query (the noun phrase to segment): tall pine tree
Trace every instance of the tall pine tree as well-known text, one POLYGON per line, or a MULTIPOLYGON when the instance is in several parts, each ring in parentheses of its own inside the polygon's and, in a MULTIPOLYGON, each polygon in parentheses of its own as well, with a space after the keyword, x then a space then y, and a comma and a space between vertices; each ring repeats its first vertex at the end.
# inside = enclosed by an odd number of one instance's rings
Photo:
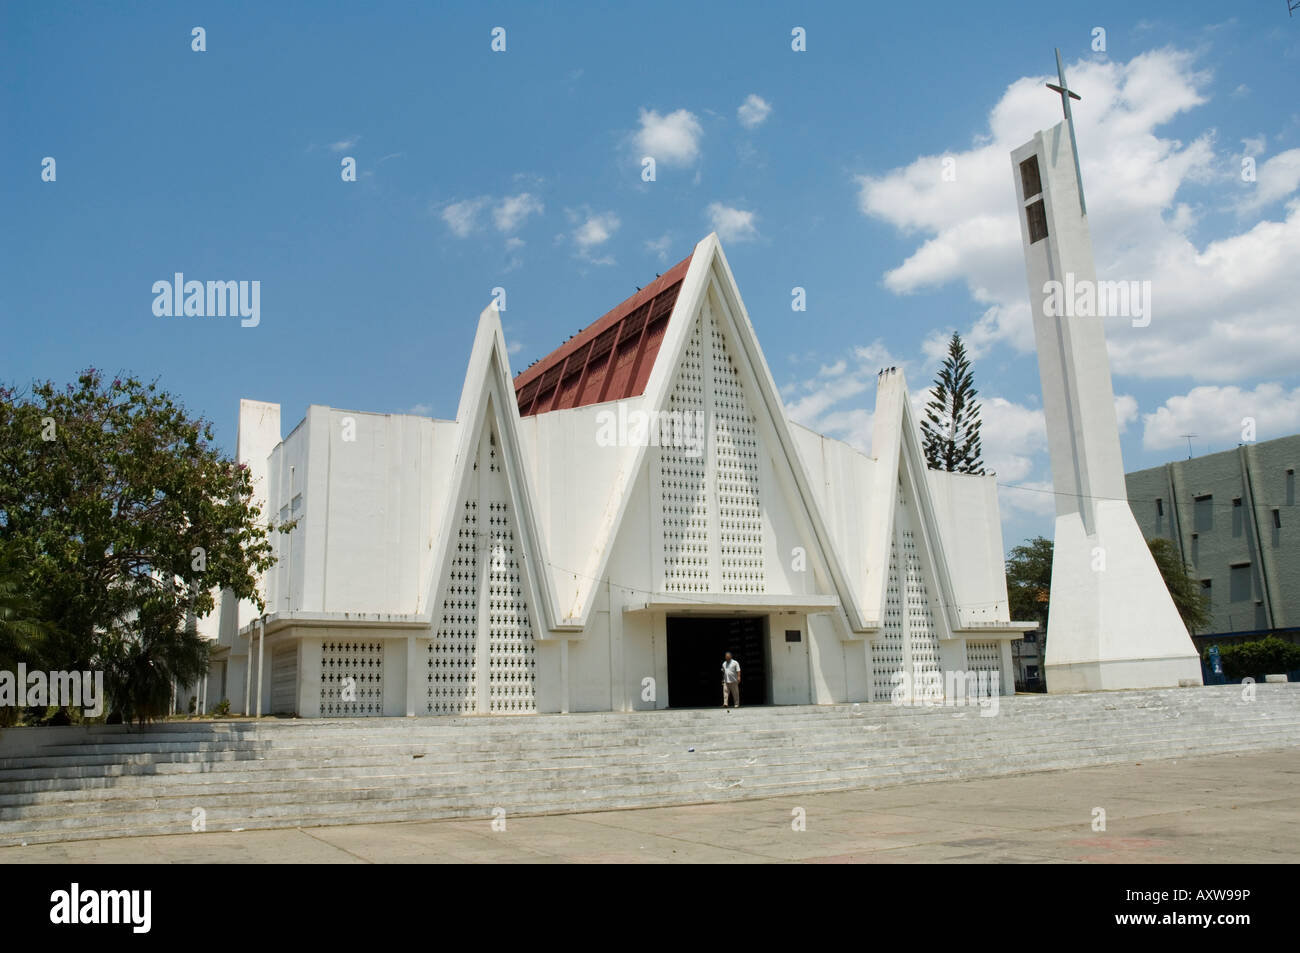
POLYGON ((973 374, 959 335, 955 331, 950 341, 948 353, 931 390, 931 398, 921 425, 927 462, 930 468, 944 471, 982 474, 980 427, 980 405, 975 399, 977 391, 973 388, 973 374))

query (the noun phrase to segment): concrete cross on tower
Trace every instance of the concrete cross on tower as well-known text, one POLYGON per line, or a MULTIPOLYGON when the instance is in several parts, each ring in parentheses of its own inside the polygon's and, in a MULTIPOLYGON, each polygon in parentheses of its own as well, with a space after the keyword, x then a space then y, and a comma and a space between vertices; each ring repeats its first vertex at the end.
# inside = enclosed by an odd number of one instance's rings
POLYGON ((1081 102, 1081 96, 1069 89, 1064 74, 1063 66, 1060 52, 1058 47, 1055 51, 1058 70, 1059 85, 1048 83, 1047 87, 1060 94, 1065 119, 1069 127, 1075 169, 1078 186, 1078 194, 1081 214, 1087 215, 1077 144, 1070 103, 1071 98, 1081 102))
POLYGON ((1088 220, 1084 207, 1069 100, 1077 97, 1066 84, 1058 50, 1059 84, 1050 87, 1061 95, 1066 118, 1012 152, 1011 156, 1037 350, 1056 510, 1045 668, 1049 692, 1167 687, 1201 684, 1200 660, 1129 505, 1104 327, 1105 312, 1098 305, 1096 271, 1088 220), (1093 302, 1071 312, 1058 307, 1054 288, 1091 289, 1093 302))

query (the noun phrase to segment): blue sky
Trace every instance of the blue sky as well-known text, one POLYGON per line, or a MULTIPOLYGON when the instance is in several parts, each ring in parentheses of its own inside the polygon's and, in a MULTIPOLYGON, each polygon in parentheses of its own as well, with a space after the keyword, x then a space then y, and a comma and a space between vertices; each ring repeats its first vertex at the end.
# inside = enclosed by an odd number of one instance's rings
POLYGON ((232 445, 239 397, 280 402, 287 432, 311 404, 453 417, 477 315, 498 285, 507 289, 505 325, 517 372, 719 231, 770 366, 795 419, 863 446, 868 443, 876 369, 898 363, 918 396, 936 372, 938 342, 955 328, 970 340, 985 408, 985 461, 999 471, 1006 546, 1051 529, 1050 479, 1007 152, 1059 118, 1059 101, 1042 86, 1059 45, 1082 101, 1075 109, 1100 276, 1153 282, 1152 326, 1108 325, 1128 470, 1186 456, 1186 431, 1197 453, 1235 446, 1243 417, 1255 417, 1260 440, 1299 431, 1300 111, 1293 94, 1300 63, 1300 21, 1276 3, 655 4, 648 7, 565 4, 563 15, 515 4, 6 4, 0 12, 0 214, 5 222, 0 307, 7 330, 0 379, 71 378, 86 365, 158 379, 232 445), (157 318, 151 286, 179 270, 189 278, 261 281, 261 324, 248 329, 235 318, 157 318), (643 183, 639 159, 649 147, 659 154, 656 182, 643 183), (790 311, 792 287, 807 289, 808 312, 790 311), (359 181, 341 181, 342 157, 356 158, 359 181), (794 26, 806 29, 807 51, 791 51, 794 26), (56 181, 41 181, 43 157, 56 159, 56 181), (190 49, 194 26, 206 30, 206 52, 190 49), (506 28, 506 52, 490 50, 496 26, 506 28), (955 160, 956 181, 940 180, 942 158, 955 160), (1242 159, 1256 162, 1256 181, 1242 181, 1242 159), (1106 51, 1093 51, 1094 27, 1105 29, 1106 51))

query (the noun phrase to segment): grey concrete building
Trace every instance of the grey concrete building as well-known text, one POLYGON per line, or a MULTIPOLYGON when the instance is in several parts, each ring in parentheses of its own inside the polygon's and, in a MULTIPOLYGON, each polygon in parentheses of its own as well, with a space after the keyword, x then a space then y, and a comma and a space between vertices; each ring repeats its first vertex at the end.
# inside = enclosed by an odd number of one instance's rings
POLYGON ((1300 631, 1300 512, 1296 508, 1296 472, 1300 465, 1300 435, 1293 435, 1126 474, 1128 499, 1145 537, 1171 538, 1210 596, 1213 618, 1208 631, 1193 634, 1199 649, 1213 641, 1225 646, 1265 632, 1284 630, 1293 642, 1300 631))

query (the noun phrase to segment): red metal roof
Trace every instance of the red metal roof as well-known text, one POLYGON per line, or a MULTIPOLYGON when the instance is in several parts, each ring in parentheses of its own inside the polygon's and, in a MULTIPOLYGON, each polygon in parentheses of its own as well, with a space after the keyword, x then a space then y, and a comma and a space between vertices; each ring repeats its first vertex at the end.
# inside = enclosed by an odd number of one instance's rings
POLYGON ((691 255, 517 376, 513 381, 521 416, 628 398, 643 393, 691 260, 691 255))

